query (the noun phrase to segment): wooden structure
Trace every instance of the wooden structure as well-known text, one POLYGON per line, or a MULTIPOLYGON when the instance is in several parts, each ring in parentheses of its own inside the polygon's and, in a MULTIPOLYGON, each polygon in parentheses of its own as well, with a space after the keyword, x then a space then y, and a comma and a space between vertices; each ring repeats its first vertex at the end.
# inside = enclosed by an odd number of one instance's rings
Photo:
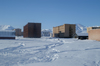
POLYGON ((24 30, 23 35, 24 33, 24 37, 33 38, 40 38, 41 36, 41 23, 28 23, 28 24, 24 26, 24 30))

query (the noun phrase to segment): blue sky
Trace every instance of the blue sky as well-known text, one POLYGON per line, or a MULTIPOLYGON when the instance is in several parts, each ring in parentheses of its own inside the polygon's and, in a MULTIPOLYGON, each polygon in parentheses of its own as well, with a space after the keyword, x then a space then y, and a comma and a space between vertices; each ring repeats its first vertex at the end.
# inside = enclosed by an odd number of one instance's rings
POLYGON ((100 0, 0 0, 0 25, 10 25, 16 28, 20 28, 23 29, 23 26, 27 24, 29 22, 33 22, 42 23, 42 29, 52 29, 53 27, 65 24, 81 24, 85 26, 98 26, 96 25, 100 26, 100 0))

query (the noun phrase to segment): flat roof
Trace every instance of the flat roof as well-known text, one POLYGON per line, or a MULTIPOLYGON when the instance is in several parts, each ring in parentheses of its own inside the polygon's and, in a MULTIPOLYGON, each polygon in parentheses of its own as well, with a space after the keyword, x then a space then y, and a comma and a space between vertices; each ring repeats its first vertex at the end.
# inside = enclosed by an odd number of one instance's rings
POLYGON ((88 33, 77 33, 78 36, 88 36, 88 33))

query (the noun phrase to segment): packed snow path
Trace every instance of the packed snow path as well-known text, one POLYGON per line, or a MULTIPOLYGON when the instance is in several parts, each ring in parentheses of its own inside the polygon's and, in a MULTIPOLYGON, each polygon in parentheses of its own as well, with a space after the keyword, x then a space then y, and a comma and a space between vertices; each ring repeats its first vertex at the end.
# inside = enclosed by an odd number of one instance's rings
POLYGON ((63 66, 100 66, 100 42, 96 41, 85 40, 71 39, 66 38, 68 39, 48 38, 44 38, 46 37, 38 38, 27 38, 17 37, 17 39, 15 40, 0 40, 0 66, 34 66, 32 65, 38 66, 42 65, 43 66, 61 66, 63 63, 63 66))

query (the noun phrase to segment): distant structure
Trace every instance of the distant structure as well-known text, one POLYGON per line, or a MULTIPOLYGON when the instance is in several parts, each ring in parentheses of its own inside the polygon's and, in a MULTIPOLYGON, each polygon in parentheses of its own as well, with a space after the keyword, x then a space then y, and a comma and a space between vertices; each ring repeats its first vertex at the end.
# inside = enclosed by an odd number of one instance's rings
POLYGON ((78 39, 79 39, 83 40, 88 39, 88 33, 77 33, 77 35, 78 39))
POLYGON ((66 38, 72 38, 73 36, 76 32, 76 25, 74 24, 65 24, 60 26, 54 27, 53 28, 53 37, 66 38))
POLYGON ((96 29, 100 29, 100 26, 96 27, 88 27, 87 29, 87 33, 91 30, 96 29))
POLYGON ((21 29, 18 28, 13 30, 15 30, 15 35, 18 36, 22 36, 22 34, 21 29))
POLYGON ((21 32, 21 36, 23 36, 23 32, 21 32))
POLYGON ((93 29, 95 30, 90 30, 88 33, 89 36, 89 40, 95 40, 100 41, 100 29, 93 29))
POLYGON ((45 29, 41 31, 41 36, 50 36, 50 32, 51 34, 50 30, 46 29, 45 29))
POLYGON ((50 33, 50 37, 53 37, 53 33, 50 33))
POLYGON ((29 23, 25 25, 24 28, 24 33, 23 31, 24 37, 29 38, 40 38, 41 36, 41 23, 29 23))
POLYGON ((0 39, 15 39, 15 31, 13 30, 0 30, 0 39))

